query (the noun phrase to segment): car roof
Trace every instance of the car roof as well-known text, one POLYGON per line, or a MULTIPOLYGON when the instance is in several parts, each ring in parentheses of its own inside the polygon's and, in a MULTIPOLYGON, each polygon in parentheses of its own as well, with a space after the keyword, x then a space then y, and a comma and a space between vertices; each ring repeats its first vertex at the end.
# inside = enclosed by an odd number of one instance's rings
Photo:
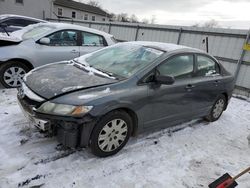
POLYGON ((0 20, 10 18, 20 18, 25 19, 32 20, 40 22, 46 23, 47 21, 35 18, 25 16, 12 14, 3 14, 1 15, 0 16, 0 20))
POLYGON ((98 29, 94 29, 83 26, 73 24, 63 23, 57 23, 50 22, 46 23, 39 24, 41 25, 50 26, 54 27, 59 30, 66 29, 81 30, 88 32, 89 32, 105 36, 111 37, 114 35, 111 35, 105 32, 97 30, 98 29))
POLYGON ((171 43, 154 42, 148 41, 134 41, 132 42, 125 42, 128 44, 135 44, 143 46, 146 46, 161 50, 167 52, 168 52, 177 51, 175 50, 186 52, 184 51, 195 52, 204 53, 204 51, 197 49, 189 47, 183 45, 179 45, 171 43))

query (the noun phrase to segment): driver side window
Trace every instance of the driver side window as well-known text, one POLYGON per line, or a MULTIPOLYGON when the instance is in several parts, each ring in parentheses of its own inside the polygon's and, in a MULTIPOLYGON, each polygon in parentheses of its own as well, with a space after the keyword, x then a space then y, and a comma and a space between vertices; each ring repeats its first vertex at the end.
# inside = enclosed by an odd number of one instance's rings
POLYGON ((189 78, 193 76, 194 66, 194 57, 191 53, 190 55, 179 55, 167 60, 158 66, 157 71, 160 75, 165 76, 172 76, 176 79, 187 78, 189 78))
POLYGON ((48 45, 53 46, 77 46, 77 31, 65 30, 61 31, 59 31, 48 36, 49 40, 50 38, 50 44, 48 45))

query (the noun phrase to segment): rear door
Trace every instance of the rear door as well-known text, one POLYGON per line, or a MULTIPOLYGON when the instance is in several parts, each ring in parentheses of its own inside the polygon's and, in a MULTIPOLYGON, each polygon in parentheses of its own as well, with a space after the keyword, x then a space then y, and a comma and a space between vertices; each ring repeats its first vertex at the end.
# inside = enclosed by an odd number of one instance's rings
POLYGON ((75 30, 61 30, 47 36, 50 40, 50 43, 46 45, 45 44, 41 44, 38 42, 36 43, 37 59, 39 61, 39 65, 55 62, 66 60, 70 60, 80 56, 80 52, 79 37, 79 31, 75 30))
POLYGON ((108 45, 107 44, 107 43, 103 36, 92 33, 86 32, 81 32, 81 42, 80 51, 80 55, 84 55, 91 52, 98 50, 108 45))
POLYGON ((220 73, 220 68, 217 62, 210 57, 206 55, 202 54, 197 54, 195 63, 196 67, 195 75, 194 76, 195 86, 193 90, 196 94, 196 99, 195 104, 197 108, 196 113, 202 115, 207 115, 208 111, 210 110, 218 95, 222 93, 224 88, 222 83, 223 77, 220 73))

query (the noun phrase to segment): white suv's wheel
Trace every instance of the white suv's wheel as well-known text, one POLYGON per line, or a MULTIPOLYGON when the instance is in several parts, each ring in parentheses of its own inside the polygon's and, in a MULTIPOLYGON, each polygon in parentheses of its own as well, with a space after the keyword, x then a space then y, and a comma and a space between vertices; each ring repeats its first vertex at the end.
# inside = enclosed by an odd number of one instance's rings
POLYGON ((29 71, 29 68, 26 66, 18 62, 10 62, 3 64, 0 68, 0 80, 2 85, 7 88, 15 88, 20 86, 23 78, 25 74, 29 71))

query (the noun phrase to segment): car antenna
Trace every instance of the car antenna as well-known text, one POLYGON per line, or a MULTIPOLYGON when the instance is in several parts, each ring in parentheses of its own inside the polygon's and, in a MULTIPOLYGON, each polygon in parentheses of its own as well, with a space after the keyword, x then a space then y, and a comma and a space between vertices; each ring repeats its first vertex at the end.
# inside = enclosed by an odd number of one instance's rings
POLYGON ((11 35, 7 32, 6 27, 9 25, 6 24, 0 24, 0 26, 9 37, 11 35))

